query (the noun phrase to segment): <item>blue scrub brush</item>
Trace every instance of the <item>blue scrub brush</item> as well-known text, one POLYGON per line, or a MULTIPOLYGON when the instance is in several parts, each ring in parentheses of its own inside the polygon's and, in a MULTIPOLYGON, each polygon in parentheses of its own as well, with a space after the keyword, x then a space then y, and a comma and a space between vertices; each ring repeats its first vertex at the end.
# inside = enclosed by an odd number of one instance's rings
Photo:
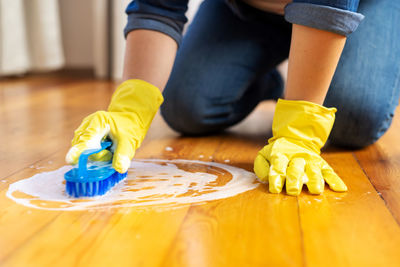
POLYGON ((91 197, 105 194, 108 191, 115 185, 127 176, 127 172, 123 174, 117 172, 112 166, 111 161, 107 162, 93 162, 87 167, 89 155, 97 153, 111 146, 112 143, 108 141, 103 141, 101 144, 101 148, 97 149, 90 149, 86 150, 80 155, 78 168, 73 168, 64 175, 66 182, 66 191, 70 196, 77 197, 91 197))

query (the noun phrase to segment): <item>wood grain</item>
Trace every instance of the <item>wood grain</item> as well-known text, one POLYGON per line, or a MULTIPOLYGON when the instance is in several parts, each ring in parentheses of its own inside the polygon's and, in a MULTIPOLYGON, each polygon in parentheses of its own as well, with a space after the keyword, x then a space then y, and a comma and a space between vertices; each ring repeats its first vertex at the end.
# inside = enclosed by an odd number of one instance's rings
MULTIPOLYGON (((9 184, 37 173, 56 169, 64 165, 64 157, 75 129, 85 115, 106 107, 114 87, 112 82, 61 76, 42 76, 0 81, 0 155, 0 266, 255 266, 400 266, 400 181, 400 151, 395 144, 399 140, 400 120, 397 116, 391 129, 378 143, 360 151, 347 151, 328 148, 322 155, 345 181, 349 188, 348 193, 335 193, 327 189, 322 196, 309 195, 305 189, 299 197, 269 194, 265 185, 230 198, 166 209, 111 208, 88 211, 52 211, 29 208, 15 203, 5 196, 9 184)), ((269 137, 274 104, 267 103, 261 105, 247 120, 223 134, 198 138, 182 137, 168 128, 158 114, 155 119, 147 137, 137 153, 136 158, 175 159, 189 159, 225 163, 251 171, 254 157, 269 137), (164 150, 171 146, 172 151, 164 150)))
MULTIPOLYGON (((192 205, 171 247, 167 257, 164 261, 164 266, 261 266, 267 264, 271 266, 298 266, 302 264, 302 246, 296 199, 285 195, 268 195, 266 186, 261 186, 255 189, 231 198, 214 201, 205 205, 192 205)), ((229 158, 231 165, 252 170, 252 161, 259 148, 256 142, 233 135, 219 135, 220 143, 217 145, 204 143, 196 153, 204 154, 208 151, 212 151, 212 146, 217 147, 210 161, 223 162, 229 158)), ((203 138, 196 141, 201 143, 203 138)))
POLYGON ((400 108, 398 108, 391 127, 389 130, 375 145, 369 146, 364 149, 355 152, 356 158, 375 188, 380 194, 400 226, 400 144, 400 108))
POLYGON ((359 167, 351 152, 325 152, 324 157, 343 179, 349 188, 347 193, 335 193, 329 190, 320 196, 304 194, 298 198, 299 205, 301 226, 303 231, 306 262, 308 266, 397 266, 400 262, 399 246, 400 242, 400 229, 383 202, 363 172, 359 167))

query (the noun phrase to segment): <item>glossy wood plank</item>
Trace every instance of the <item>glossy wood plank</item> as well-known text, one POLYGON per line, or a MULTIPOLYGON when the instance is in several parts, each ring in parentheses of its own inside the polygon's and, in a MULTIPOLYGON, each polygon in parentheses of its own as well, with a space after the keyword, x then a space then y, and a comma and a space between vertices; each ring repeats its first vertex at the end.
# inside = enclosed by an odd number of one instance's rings
MULTIPOLYGON (((0 81, 0 140, 8 140, 0 145, 0 266, 9 266, 244 266, 399 266, 400 228, 395 218, 399 219, 399 151, 396 146, 400 125, 398 115, 391 129, 377 144, 357 152, 329 149, 323 155, 349 186, 349 192, 340 194, 327 190, 323 196, 313 196, 304 191, 298 198, 285 195, 269 194, 265 185, 231 198, 216 200, 201 204, 187 205, 171 210, 163 210, 128 208, 67 212, 38 210, 19 205, 5 197, 5 193, 9 184, 37 173, 58 168, 64 164, 64 157, 74 130, 79 124, 83 117, 96 110, 106 108, 115 84, 107 81, 95 81, 83 78, 43 77, 0 81)), ((137 153, 136 158, 189 159, 225 163, 251 171, 254 157, 259 149, 265 144, 270 134, 273 105, 264 103, 245 121, 224 134, 197 138, 181 137, 166 126, 161 117, 157 115, 146 139, 137 153), (172 151, 164 149, 171 146, 172 151)))
MULTIPOLYGON (((301 266, 303 261, 301 233, 298 217, 297 199, 286 195, 274 195, 267 193, 267 186, 261 186, 255 189, 227 199, 213 201, 204 205, 192 205, 175 240, 171 246, 167 257, 164 262, 163 266, 261 266, 265 265, 274 266, 301 266)), ((219 136, 221 142, 210 160, 222 163, 229 159, 229 164, 252 171, 252 162, 259 148, 260 142, 232 134, 219 136)), ((198 153, 203 154, 207 151, 211 151, 212 144, 198 140, 203 143, 198 153)))
POLYGON ((186 213, 185 207, 167 212, 159 212, 152 210, 138 212, 133 210, 127 209, 93 212, 64 212, 53 221, 36 234, 7 257, 4 262, 4 266, 115 266, 140 266, 146 262, 146 266, 158 266, 165 256, 167 249, 174 237, 186 213))
POLYGON ((391 127, 389 130, 376 144, 355 152, 355 155, 357 159, 375 188, 383 198, 386 204, 399 224, 400 226, 400 108, 398 108, 391 127))
MULTIPOLYGON (((5 248, 0 254, 0 261, 6 266, 23 266, 29 263, 29 266, 109 266, 118 261, 125 266, 136 266, 141 265, 145 262, 147 266, 156 266, 160 264, 166 253, 190 206, 186 205, 179 208, 163 212, 153 209, 148 210, 129 208, 107 209, 96 211, 83 211, 61 212, 47 211, 25 208, 5 198, 3 191, 0 197, 0 202, 8 206, 7 210, 0 212, 0 234, 2 238, 0 242, 0 247, 5 248), (26 216, 26 220, 15 221, 22 216, 26 216), (34 227, 29 226, 33 223, 34 227), (17 237, 13 236, 18 233, 17 237)), ((50 158, 54 165, 60 166, 58 159, 62 159, 66 151, 62 151, 50 158)), ((49 158, 35 165, 42 170, 48 170, 52 168, 47 168, 49 158)), ((164 151, 164 146, 157 151, 152 151, 152 155, 158 155, 157 158, 161 158, 164 151)), ((32 172, 29 167, 23 172, 13 175, 18 177, 32 172)), ((139 157, 148 158, 145 150, 137 152, 139 157)))
POLYGON ((51 79, 37 84, 16 84, 7 85, 7 83, 0 86, 1 97, 0 104, 0 121, 2 125, 1 137, 2 143, 0 147, 0 177, 6 177, 22 167, 28 167, 39 159, 48 156, 63 147, 69 144, 73 136, 73 129, 77 127, 84 116, 98 109, 105 109, 113 89, 113 84, 109 82, 84 82, 75 83, 71 82, 59 83, 51 79))
POLYGON ((305 258, 308 266, 399 266, 400 260, 399 248, 400 244, 400 228, 373 187, 364 173, 359 167, 351 152, 338 152, 325 153, 324 157, 343 179, 349 188, 347 193, 335 193, 326 189, 324 195, 318 196, 304 194, 299 197, 300 220, 304 238, 305 258))
POLYGON ((53 157, 46 158, 35 163, 32 168, 28 167, 23 169, 15 174, 4 179, 1 180, 6 182, 1 182, 0 199, 0 263, 4 261, 12 252, 21 247, 51 224, 62 213, 57 211, 50 211, 34 209, 17 204, 5 196, 8 186, 7 185, 19 180, 30 177, 37 173, 45 171, 50 171, 58 168, 64 165, 62 158, 57 155, 53 155, 53 157))

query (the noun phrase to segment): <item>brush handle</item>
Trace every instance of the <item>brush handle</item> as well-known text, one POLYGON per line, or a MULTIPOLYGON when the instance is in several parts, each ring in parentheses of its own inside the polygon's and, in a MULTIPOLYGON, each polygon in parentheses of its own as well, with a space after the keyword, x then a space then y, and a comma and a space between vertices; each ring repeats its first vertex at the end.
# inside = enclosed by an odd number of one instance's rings
POLYGON ((87 162, 90 155, 97 153, 105 149, 106 149, 112 145, 112 142, 108 141, 102 141, 101 144, 101 148, 93 149, 88 149, 82 152, 79 158, 78 172, 78 176, 81 178, 83 178, 87 176, 87 162))

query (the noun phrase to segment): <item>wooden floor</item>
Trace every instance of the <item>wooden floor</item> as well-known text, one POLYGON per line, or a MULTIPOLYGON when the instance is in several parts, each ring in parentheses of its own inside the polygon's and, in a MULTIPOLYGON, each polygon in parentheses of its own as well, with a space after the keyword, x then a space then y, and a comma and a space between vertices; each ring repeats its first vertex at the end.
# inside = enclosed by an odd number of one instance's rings
MULTIPOLYGON (((396 117, 391 129, 378 143, 360 151, 348 151, 330 147, 324 151, 323 156, 344 180, 349 188, 349 192, 340 194, 327 190, 322 196, 313 196, 304 191, 299 197, 291 197, 284 194, 269 194, 264 185, 231 198, 212 201, 202 205, 185 206, 173 210, 161 211, 130 208, 99 210, 95 212, 75 211, 53 211, 34 209, 17 204, 5 196, 9 184, 39 172, 53 170, 64 165, 64 157, 75 129, 83 117, 97 110, 106 108, 114 86, 111 82, 54 75, 0 80, 0 265, 5 266, 368 266, 400 266, 400 116, 396 117)), ((200 138, 182 138, 168 128, 158 115, 146 140, 137 154, 137 158, 186 159, 197 159, 201 153, 205 159, 223 163, 229 157, 231 165, 251 170, 253 160, 257 152, 265 143, 269 134, 273 104, 267 103, 259 107, 249 119, 225 134, 200 138), (166 146, 172 147, 174 151, 165 151, 166 146)))

